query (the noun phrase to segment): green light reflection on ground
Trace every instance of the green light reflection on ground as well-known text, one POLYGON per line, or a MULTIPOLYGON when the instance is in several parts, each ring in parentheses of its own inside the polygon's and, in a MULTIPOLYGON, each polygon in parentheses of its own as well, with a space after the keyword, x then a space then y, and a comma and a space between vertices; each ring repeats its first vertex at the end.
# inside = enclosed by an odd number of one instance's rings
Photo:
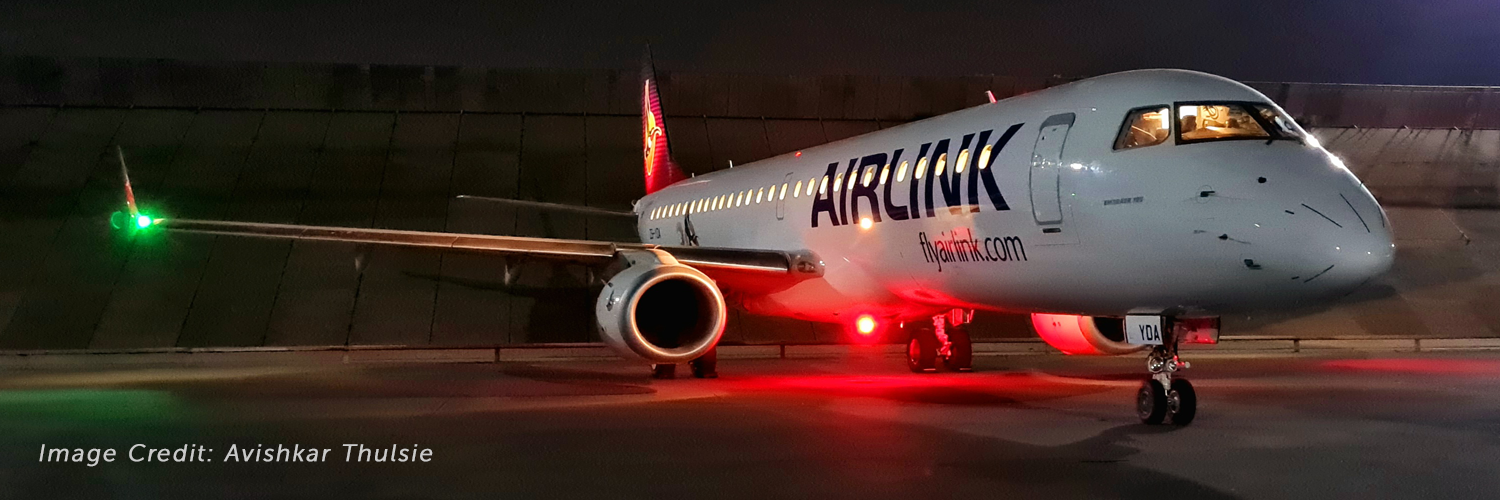
POLYGON ((9 420, 43 419, 47 421, 97 422, 108 421, 149 422, 177 420, 187 416, 184 406, 168 393, 163 391, 131 389, 39 389, 35 390, 0 390, 0 419, 9 420))

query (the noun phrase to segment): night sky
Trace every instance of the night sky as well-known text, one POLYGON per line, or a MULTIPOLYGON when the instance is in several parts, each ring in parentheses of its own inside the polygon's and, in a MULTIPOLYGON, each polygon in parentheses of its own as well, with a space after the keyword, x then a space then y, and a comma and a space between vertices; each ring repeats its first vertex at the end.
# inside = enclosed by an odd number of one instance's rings
POLYGON ((636 3, 553 1, 323 1, 171 0, 148 2, 121 0, 7 0, 0 4, 0 55, 153 57, 197 60, 244 60, 461 65, 564 68, 629 68, 636 65, 643 42, 651 41, 659 67, 668 70, 804 74, 980 74, 1084 76, 1142 67, 1176 67, 1203 70, 1243 80, 1308 81, 1374 83, 1500 85, 1500 0, 1327 0, 1165 1, 1157 2, 1038 0, 967 2, 953 0, 842 2, 729 2, 662 0, 636 3))

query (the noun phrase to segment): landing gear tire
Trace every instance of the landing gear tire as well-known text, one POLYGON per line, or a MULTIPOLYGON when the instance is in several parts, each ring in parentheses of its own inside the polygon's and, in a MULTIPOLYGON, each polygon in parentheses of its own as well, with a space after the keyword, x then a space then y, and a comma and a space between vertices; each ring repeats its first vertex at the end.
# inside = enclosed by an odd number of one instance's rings
POLYGON ((908 367, 913 373, 927 373, 936 371, 937 351, 937 340, 933 331, 929 328, 916 327, 912 329, 912 336, 908 343, 907 355, 908 367))
POLYGON ((1191 423, 1196 415, 1196 394, 1191 383, 1185 379, 1174 379, 1171 384, 1171 389, 1167 397, 1169 406, 1171 410, 1170 417, 1173 424, 1179 426, 1185 426, 1191 423))
POLYGON ((662 380, 675 379, 676 375, 676 364, 655 364, 653 367, 653 371, 652 378, 662 380))
POLYGON ((972 371, 972 364, 973 356, 971 339, 964 326, 949 326, 946 331, 950 343, 943 359, 944 366, 950 371, 961 372, 972 371))
POLYGON ((1196 416, 1196 393, 1191 383, 1187 380, 1176 376, 1176 372, 1190 368, 1190 364, 1182 361, 1178 358, 1177 339, 1169 333, 1173 330, 1168 328, 1162 345, 1154 346, 1147 358, 1147 368, 1151 375, 1142 385, 1138 391, 1136 400, 1137 414, 1143 423, 1157 425, 1169 421, 1176 426, 1185 426, 1190 424, 1196 416))
POLYGON ((716 348, 711 348, 707 353, 694 360, 689 362, 690 369, 693 377, 705 379, 713 379, 718 378, 716 367, 716 358, 717 360, 716 348))
POLYGON ((1143 423, 1150 425, 1157 425, 1164 422, 1168 412, 1168 404, 1165 390, 1161 383, 1154 379, 1147 379, 1141 386, 1137 393, 1136 402, 1136 409, 1137 415, 1143 423))

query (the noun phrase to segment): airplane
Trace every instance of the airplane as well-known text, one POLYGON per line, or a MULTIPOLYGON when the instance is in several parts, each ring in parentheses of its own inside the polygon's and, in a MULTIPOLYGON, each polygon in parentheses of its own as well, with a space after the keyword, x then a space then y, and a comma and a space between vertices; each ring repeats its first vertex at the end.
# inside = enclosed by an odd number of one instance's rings
MULTIPOLYGON (((1386 213, 1352 172, 1266 95, 1230 79, 1187 70, 1137 70, 1089 78, 690 178, 672 158, 657 82, 648 57, 641 76, 644 194, 627 214, 637 221, 640 243, 181 219, 144 214, 137 208, 121 152, 127 210, 111 217, 116 227, 293 240, 335 241, 587 264, 607 277, 595 305, 597 324, 604 343, 653 366, 653 377, 672 378, 678 364, 687 363, 695 377, 717 376, 716 350, 731 304, 753 313, 844 325, 852 335, 905 340, 908 368, 918 373, 971 370, 973 349, 967 326, 975 310, 1028 313, 1041 339, 1069 355, 1123 355, 1146 351, 1148 373, 1136 395, 1136 414, 1144 423, 1186 425, 1196 417, 1196 392, 1181 372, 1180 344, 1217 342, 1221 315, 1304 306, 1335 300, 1391 268, 1395 250, 1386 213)), ((571 209, 544 203, 510 200, 543 208, 571 209)))

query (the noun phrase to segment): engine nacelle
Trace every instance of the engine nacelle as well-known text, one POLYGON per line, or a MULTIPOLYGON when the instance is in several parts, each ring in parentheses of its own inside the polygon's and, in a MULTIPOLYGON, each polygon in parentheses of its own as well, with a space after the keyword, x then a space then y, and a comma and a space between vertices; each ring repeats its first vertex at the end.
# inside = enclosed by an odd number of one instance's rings
POLYGON ((1041 338, 1051 346, 1069 355, 1119 355, 1133 353, 1146 347, 1128 344, 1125 338, 1123 319, 1059 314, 1031 314, 1033 327, 1041 338))
POLYGON ((625 257, 627 267, 606 283, 596 303, 596 315, 602 338, 606 343, 625 354, 637 356, 653 363, 682 363, 701 357, 718 343, 725 328, 727 313, 724 298, 714 282, 697 269, 681 264, 668 253, 656 249, 628 253, 625 257))

